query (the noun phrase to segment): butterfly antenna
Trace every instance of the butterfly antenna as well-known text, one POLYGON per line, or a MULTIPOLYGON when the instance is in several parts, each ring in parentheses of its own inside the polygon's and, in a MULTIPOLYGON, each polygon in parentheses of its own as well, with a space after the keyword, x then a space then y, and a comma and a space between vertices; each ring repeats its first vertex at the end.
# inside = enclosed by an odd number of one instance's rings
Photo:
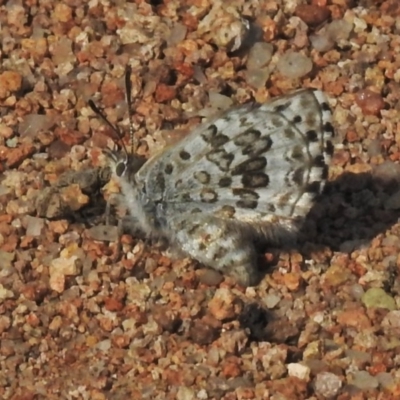
POLYGON ((116 144, 120 143, 126 155, 127 158, 128 156, 128 152, 126 147, 123 141, 123 136, 120 130, 109 121, 102 111, 98 108, 94 102, 90 99, 88 103, 90 107, 94 112, 97 115, 101 118, 106 125, 110 127, 113 133, 114 133, 115 139, 113 139, 116 144))
POLYGON ((131 78, 131 68, 129 65, 126 67, 125 76, 126 102, 128 107, 129 125, 130 144, 131 150, 131 154, 135 154, 136 148, 134 138, 133 118, 132 113, 132 104, 131 91, 132 87, 131 78))

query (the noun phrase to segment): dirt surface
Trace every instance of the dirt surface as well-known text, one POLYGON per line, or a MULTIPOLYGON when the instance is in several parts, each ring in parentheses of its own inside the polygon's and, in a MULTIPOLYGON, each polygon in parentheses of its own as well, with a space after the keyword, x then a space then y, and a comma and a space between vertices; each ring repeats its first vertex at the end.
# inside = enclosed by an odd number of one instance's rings
POLYGON ((180 400, 207 399, 400 399, 400 245, 398 220, 400 213, 400 3, 396 0, 316 0, 305 3, 299 0, 246 0, 133 1, 13 1, 0 1, 1 43, 0 95, 0 398, 18 400, 49 399, 175 399, 180 400), (139 154, 147 157, 188 132, 206 117, 238 104, 254 101, 261 102, 298 88, 315 87, 326 92, 332 109, 336 133, 336 146, 326 190, 306 220, 298 247, 289 250, 271 249, 260 258, 267 273, 258 287, 243 289, 229 279, 199 267, 190 260, 173 260, 137 236, 124 234, 119 242, 115 221, 124 211, 111 206, 111 222, 105 222, 106 203, 117 196, 119 189, 110 178, 101 149, 113 146, 110 133, 87 105, 92 98, 112 122, 128 133, 129 120, 124 95, 124 73, 127 63, 132 69, 133 123, 139 154))

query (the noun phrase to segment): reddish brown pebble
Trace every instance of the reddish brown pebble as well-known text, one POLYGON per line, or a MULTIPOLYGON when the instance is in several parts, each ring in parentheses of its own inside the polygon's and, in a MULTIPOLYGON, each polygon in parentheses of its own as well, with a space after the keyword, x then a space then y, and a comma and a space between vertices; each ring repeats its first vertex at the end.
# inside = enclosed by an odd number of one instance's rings
POLYGON ((32 391, 20 389, 18 392, 20 393, 15 393, 15 395, 11 398, 14 400, 33 400, 37 399, 37 393, 32 392, 32 391))
POLYGON ((265 328, 264 333, 264 337, 271 341, 279 343, 284 343, 292 338, 297 337, 300 333, 299 328, 285 317, 284 318, 276 319, 269 322, 265 328))
POLYGON ((26 319, 26 323, 30 325, 31 327, 35 327, 39 326, 40 322, 40 321, 37 315, 33 313, 31 313, 27 315, 26 319))
POLYGON ((125 305, 113 297, 109 297, 105 299, 104 304, 105 308, 109 311, 121 311, 125 305))
POLYGON ((32 247, 35 242, 35 238, 31 236, 26 236, 22 238, 20 243, 20 247, 26 249, 24 248, 28 248, 32 247))
POLYGON ((351 157, 349 152, 345 150, 340 150, 342 151, 337 151, 333 156, 332 161, 332 165, 342 166, 342 167, 346 165, 349 161, 351 157))
POLYGON ((356 93, 355 97, 355 101, 357 105, 361 108, 364 114, 369 115, 379 115, 380 111, 385 107, 385 103, 381 95, 368 89, 363 89, 356 93))
POLYGON ((72 211, 76 211, 84 206, 89 203, 90 199, 87 195, 84 194, 78 184, 73 184, 69 186, 60 190, 61 197, 64 202, 69 206, 72 211))
POLYGON ((0 137, 5 138, 3 139, 7 139, 11 137, 12 137, 13 133, 13 129, 12 128, 7 126, 3 124, 1 124, 0 127, 0 137))
POLYGON ((113 81, 111 82, 107 82, 103 84, 101 88, 102 99, 102 106, 105 107, 113 107, 124 100, 124 93, 122 89, 117 85, 117 82, 113 81))
POLYGON ((311 0, 311 4, 317 6, 321 7, 326 6, 327 2, 327 0, 311 0))
POLYGON ((298 290, 301 282, 301 278, 300 274, 296 273, 288 273, 284 275, 284 283, 287 288, 291 291, 295 291, 298 290))
POLYGON ((60 140, 56 140, 52 142, 48 148, 48 152, 50 157, 56 159, 60 159, 64 157, 70 152, 71 146, 67 144, 60 140))
POLYGON ((36 149, 33 145, 29 144, 23 144, 19 146, 20 147, 9 149, 7 150, 6 154, 0 154, 1 159, 4 155, 6 160, 6 165, 8 168, 12 168, 17 166, 20 164, 27 158, 34 154, 36 149))
POLYGON ((81 144, 84 142, 85 138, 79 131, 67 129, 68 128, 56 128, 55 132, 61 141, 69 146, 78 145, 76 144, 81 144))
POLYGON ((297 6, 295 10, 295 15, 301 19, 308 25, 313 26, 317 26, 321 24, 327 20, 330 16, 330 10, 326 7, 314 5, 300 4, 302 5, 297 6))
MULTIPOLYGON (((0 316, 0 334, 1 334, 10 328, 11 324, 11 320, 9 317, 5 316, 0 316)), ((7 355, 2 353, 13 353, 12 349, 5 351, 3 351, 5 350, 0 348, 0 354, 7 355)))
POLYGON ((216 319, 221 321, 232 318, 239 313, 238 303, 236 298, 229 289, 225 288, 219 288, 215 293, 215 295, 208 305, 209 309, 211 313, 216 319))
POLYGON ((351 129, 346 134, 346 140, 350 143, 351 143, 355 142, 359 140, 359 136, 358 136, 357 132, 351 129))
POLYGON ((119 348, 125 348, 129 346, 131 340, 130 339, 128 335, 116 335, 112 337, 112 342, 119 348))
POLYGON ((4 99, 8 97, 12 93, 17 91, 21 89, 22 81, 22 77, 19 72, 13 71, 4 71, 4 72, 0 74, 0 99, 4 99))
POLYGON ((32 55, 36 60, 37 61, 41 61, 42 59, 46 54, 48 50, 48 46, 47 39, 45 38, 39 38, 35 39, 29 38, 25 38, 27 39, 21 39, 21 47, 32 55))
POLYGON ((76 362, 77 358, 77 354, 72 351, 67 351, 64 357, 64 360, 66 364, 70 365, 76 362))
POLYGON ((254 390, 254 389, 251 388, 241 387, 236 390, 237 396, 238 399, 243 400, 248 400, 255 399, 256 397, 254 390))
POLYGON ((174 87, 163 84, 159 84, 157 87, 156 91, 155 98, 157 102, 164 102, 169 101, 175 98, 176 96, 176 90, 174 87))
POLYGON ((338 313, 337 318, 338 324, 346 326, 356 328, 360 332, 371 327, 371 323, 365 312, 364 308, 358 307, 360 308, 356 308, 344 311, 338 313))
POLYGON ((239 366, 240 361, 238 358, 234 357, 229 357, 224 363, 222 367, 222 375, 226 377, 227 378, 233 378, 241 375, 242 370, 241 372, 240 364, 239 366))
POLYGON ((114 322, 111 318, 104 317, 100 317, 102 318, 99 318, 99 324, 101 328, 108 332, 111 332, 114 327, 115 327, 114 322))
POLYGON ((61 4, 56 4, 54 9, 53 16, 57 21, 65 23, 71 20, 72 18, 72 9, 68 6, 65 4, 63 4, 59 3, 61 4))
POLYGON ((206 345, 211 343, 216 340, 219 334, 219 330, 201 320, 196 320, 189 330, 189 338, 194 342, 200 345, 206 345))
POLYGON ((193 77, 194 73, 194 70, 192 66, 188 64, 184 63, 176 63, 174 66, 175 69, 187 78, 189 78, 193 77))

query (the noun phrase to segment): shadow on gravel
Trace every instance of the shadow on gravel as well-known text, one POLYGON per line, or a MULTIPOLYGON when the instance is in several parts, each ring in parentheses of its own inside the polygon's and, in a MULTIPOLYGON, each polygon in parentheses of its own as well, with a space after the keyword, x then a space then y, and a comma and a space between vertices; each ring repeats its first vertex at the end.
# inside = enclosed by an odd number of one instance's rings
MULTIPOLYGON (((370 173, 345 173, 334 181, 327 183, 324 192, 316 202, 306 219, 298 236, 298 243, 294 245, 288 245, 285 250, 297 250, 306 258, 312 258, 310 253, 326 248, 348 254, 360 248, 370 246, 370 242, 378 235, 386 232, 396 224, 400 216, 400 185, 398 179, 388 179, 376 177, 370 173)), ((307 321, 300 318, 295 324, 280 310, 269 310, 256 303, 250 303, 239 317, 240 325, 250 331, 250 339, 256 341, 264 340, 295 345, 298 341, 299 336, 307 321)), ((276 248, 268 249, 275 257, 266 265, 261 265, 261 279, 275 269, 280 257, 282 249, 276 248)), ((400 225, 398 229, 392 229, 393 238, 388 239, 389 246, 394 245, 400 248, 400 225)), ((388 287, 384 289, 390 292, 393 288, 390 280, 393 276, 389 265, 387 270, 388 274, 388 287)))
POLYGON ((348 253, 367 243, 379 234, 385 232, 398 222, 400 215, 400 185, 396 179, 384 179, 375 177, 370 173, 344 173, 337 180, 327 183, 324 192, 315 204, 304 222, 299 239, 299 243, 307 243, 329 247, 334 251, 339 251, 348 253))

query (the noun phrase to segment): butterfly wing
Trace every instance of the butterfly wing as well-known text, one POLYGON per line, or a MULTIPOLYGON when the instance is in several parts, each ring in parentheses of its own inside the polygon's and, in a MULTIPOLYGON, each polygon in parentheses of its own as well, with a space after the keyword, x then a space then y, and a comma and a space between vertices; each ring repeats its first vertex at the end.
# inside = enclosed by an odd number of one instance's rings
POLYGON ((254 243, 255 239, 273 241, 279 243, 296 229, 295 221, 308 213, 314 198, 322 189, 327 176, 327 166, 333 147, 330 140, 334 132, 330 120, 330 111, 324 96, 320 91, 303 90, 274 100, 261 106, 245 106, 234 109, 215 119, 202 124, 183 140, 147 162, 137 174, 137 181, 142 182, 149 204, 156 205, 155 219, 160 229, 169 240, 186 254, 206 265, 232 276, 243 285, 255 284, 258 278, 257 253, 254 243))
POLYGON ((163 199, 167 213, 172 216, 193 211, 203 211, 227 218, 231 218, 244 222, 271 222, 305 216, 311 207, 316 194, 320 193, 327 177, 327 166, 333 147, 330 140, 333 135, 330 110, 323 93, 317 90, 301 90, 259 106, 244 106, 231 110, 216 119, 202 124, 176 146, 165 151, 152 168, 158 175, 148 174, 149 184, 162 183, 163 199))

